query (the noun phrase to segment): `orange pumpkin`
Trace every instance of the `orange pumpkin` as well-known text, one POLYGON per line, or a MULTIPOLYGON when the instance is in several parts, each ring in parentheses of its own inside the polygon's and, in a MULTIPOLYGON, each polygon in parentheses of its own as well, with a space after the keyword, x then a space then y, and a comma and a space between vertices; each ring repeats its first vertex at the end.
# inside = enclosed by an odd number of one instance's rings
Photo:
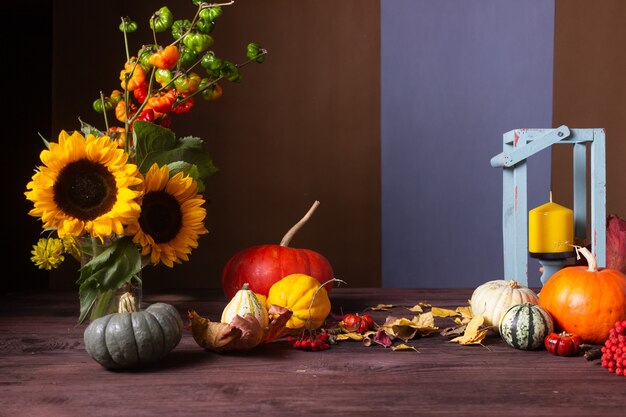
POLYGON ((603 344, 615 322, 626 318, 626 276, 619 271, 607 268, 598 269, 596 260, 587 248, 576 247, 578 253, 582 254, 587 260, 588 266, 573 266, 564 268, 556 272, 546 283, 541 290, 539 296, 539 305, 548 311, 552 316, 556 325, 566 332, 579 335, 585 343, 603 344))

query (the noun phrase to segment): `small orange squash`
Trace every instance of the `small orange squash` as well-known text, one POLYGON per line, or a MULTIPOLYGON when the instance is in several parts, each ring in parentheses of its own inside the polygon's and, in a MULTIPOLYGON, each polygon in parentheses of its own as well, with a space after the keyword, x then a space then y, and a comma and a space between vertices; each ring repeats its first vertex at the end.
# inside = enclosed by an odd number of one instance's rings
POLYGON ((566 332, 579 335, 585 343, 602 344, 607 339, 610 329, 614 326, 616 321, 626 319, 626 275, 616 270, 608 268, 597 268, 596 258, 586 248, 576 247, 578 253, 582 254, 587 260, 588 266, 573 266, 564 268, 556 272, 546 283, 541 290, 539 296, 539 305, 548 311, 552 316, 557 327, 566 332))

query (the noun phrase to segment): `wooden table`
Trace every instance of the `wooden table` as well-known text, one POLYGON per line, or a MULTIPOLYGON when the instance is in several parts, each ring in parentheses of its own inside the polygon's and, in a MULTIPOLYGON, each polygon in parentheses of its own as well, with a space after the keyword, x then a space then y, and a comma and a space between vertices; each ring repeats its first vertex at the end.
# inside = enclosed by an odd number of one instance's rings
MULTIPOLYGON (((378 345, 367 347, 359 342, 342 342, 321 353, 295 350, 282 339, 245 353, 217 353, 205 351, 197 345, 187 330, 177 348, 156 365, 140 371, 111 372, 104 369, 85 353, 82 339, 85 325, 76 325, 78 308, 77 293, 44 293, 40 294, 7 294, 0 296, 0 416, 134 416, 357 416, 361 415, 422 416, 626 416, 626 378, 610 374, 596 361, 588 361, 582 357, 568 358, 554 356, 543 350, 527 352, 510 348, 496 335, 489 335, 482 346, 461 346, 438 334, 409 341, 418 351, 395 352, 378 345)), ((448 308, 466 305, 472 291, 468 289, 363 289, 335 288, 331 294, 333 312, 356 312, 381 303, 394 305, 393 310, 370 312, 381 324, 388 314, 411 318, 412 314, 406 308, 421 302, 448 308)), ((212 320, 218 320, 227 299, 218 291, 195 291, 172 294, 146 294, 143 301, 150 303, 161 301, 175 305, 184 316, 190 308, 212 320)), ((436 324, 442 328, 450 324, 450 320, 437 318, 436 324)))

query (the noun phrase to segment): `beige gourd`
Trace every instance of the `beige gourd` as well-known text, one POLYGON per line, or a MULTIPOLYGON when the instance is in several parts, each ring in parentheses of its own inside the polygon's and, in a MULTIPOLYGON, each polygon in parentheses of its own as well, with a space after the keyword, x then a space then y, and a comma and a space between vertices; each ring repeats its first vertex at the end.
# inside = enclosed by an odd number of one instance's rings
POLYGON ((528 303, 533 304, 538 304, 538 296, 534 291, 527 287, 520 284, 513 280, 493 280, 485 283, 476 288, 473 293, 470 301, 470 305, 473 315, 483 315, 485 325, 492 326, 494 331, 499 332, 499 326, 501 319, 506 311, 513 305, 528 303))
POLYGON ((246 282, 242 287, 233 297, 224 309, 221 318, 221 322, 224 323, 230 324, 236 315, 244 317, 248 314, 252 314, 259 322, 262 328, 268 327, 268 311, 253 291, 249 289, 249 286, 246 282))

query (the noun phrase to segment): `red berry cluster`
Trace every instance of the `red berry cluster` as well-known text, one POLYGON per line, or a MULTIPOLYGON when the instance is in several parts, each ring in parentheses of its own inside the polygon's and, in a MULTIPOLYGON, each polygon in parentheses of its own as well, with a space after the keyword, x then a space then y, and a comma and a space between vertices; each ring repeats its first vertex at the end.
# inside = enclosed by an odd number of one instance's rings
POLYGON ((301 334, 295 337, 293 336, 287 336, 287 342, 291 344, 294 348, 303 350, 314 351, 318 351, 325 350, 330 348, 329 339, 330 335, 326 332, 322 332, 309 335, 301 334))
POLYGON ((607 368, 609 372, 619 375, 626 376, 626 320, 616 322, 614 327, 610 330, 608 339, 606 340, 604 345, 601 349, 602 353, 602 367, 607 368))

